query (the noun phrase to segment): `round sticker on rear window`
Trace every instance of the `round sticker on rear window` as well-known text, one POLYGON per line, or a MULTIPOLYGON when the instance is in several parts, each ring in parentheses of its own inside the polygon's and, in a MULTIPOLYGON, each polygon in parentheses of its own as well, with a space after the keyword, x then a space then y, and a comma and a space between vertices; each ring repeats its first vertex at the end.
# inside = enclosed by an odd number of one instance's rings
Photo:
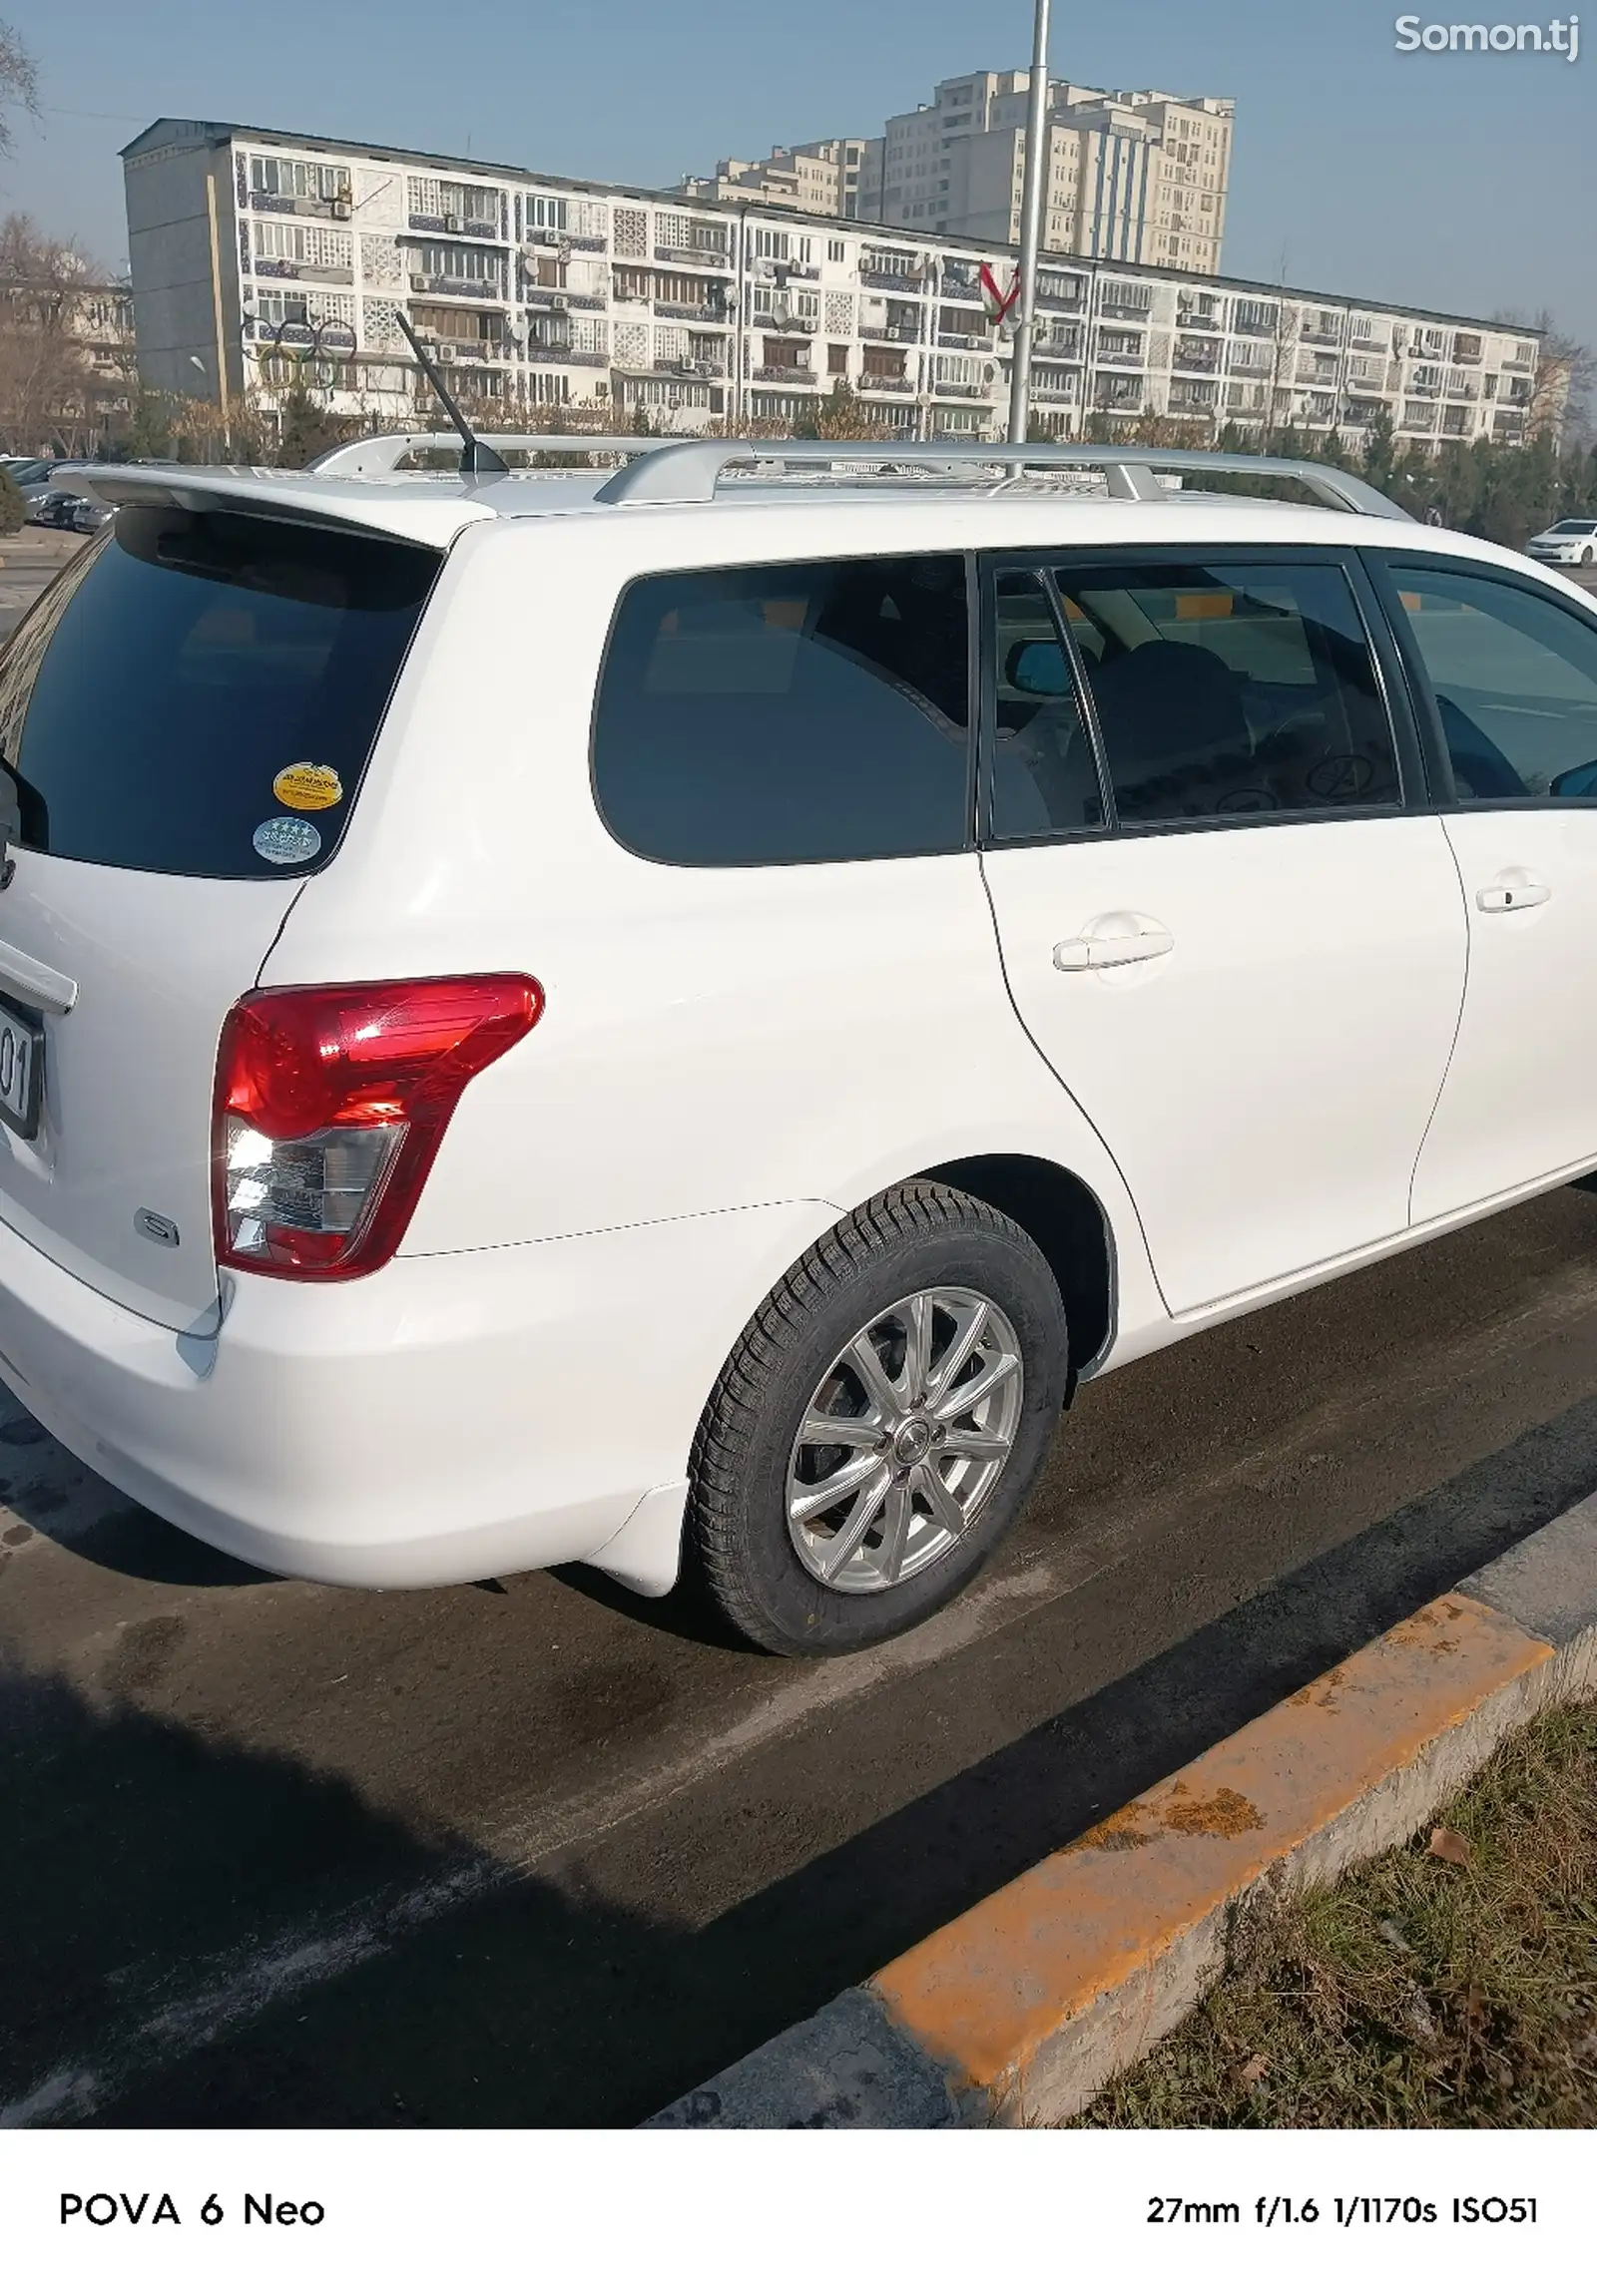
POLYGON ((257 853, 267 862, 277 865, 291 865, 308 861, 318 853, 322 842, 320 832, 308 821, 285 814, 263 821, 254 832, 252 842, 257 853))
POLYGON ((336 805, 342 799, 343 791, 339 774, 331 767, 301 760, 280 770, 272 781, 272 793, 279 803, 300 812, 311 812, 336 805))

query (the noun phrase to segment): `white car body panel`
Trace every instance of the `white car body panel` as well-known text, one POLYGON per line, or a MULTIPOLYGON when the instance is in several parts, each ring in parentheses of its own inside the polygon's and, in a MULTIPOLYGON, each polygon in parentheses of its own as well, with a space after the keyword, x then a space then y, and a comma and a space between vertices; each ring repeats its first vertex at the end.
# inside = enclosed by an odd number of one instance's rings
POLYGON ((1527 1179, 1597 1159, 1597 1063, 1592 1060, 1591 986, 1597 982, 1597 810, 1507 805, 1450 815, 1444 825, 1458 863, 1470 927, 1469 985, 1456 1046, 1414 1175, 1411 1217, 1420 1222, 1484 1200, 1527 1179), (1495 889, 1546 889, 1548 897, 1522 907, 1483 911, 1478 897, 1495 889))
POLYGON ((251 988, 297 890, 293 883, 174 877, 18 851, 13 881, 0 898, 0 939, 69 978, 78 991, 70 1012, 45 1015, 44 1100, 39 1136, 29 1142, 0 1127, 0 1217, 95 1288, 136 1312, 177 1328, 215 1328, 218 1292, 212 1234, 210 1133, 218 1037, 227 1010, 251 988), (142 1209, 173 1223, 177 1245, 159 1243, 134 1225, 142 1209))
POLYGON ((984 854, 1012 992, 1041 1050, 1113 1149, 1142 1220, 1164 1299, 1177 1315, 1393 1235, 1407 1225, 1411 1171, 1447 1067, 1464 989, 1465 927, 1453 859, 1438 819, 1412 817, 1281 824, 1002 848, 984 854), (1140 916, 1174 939, 1169 952, 1099 971, 1060 971, 1053 951, 1103 920, 1140 916))

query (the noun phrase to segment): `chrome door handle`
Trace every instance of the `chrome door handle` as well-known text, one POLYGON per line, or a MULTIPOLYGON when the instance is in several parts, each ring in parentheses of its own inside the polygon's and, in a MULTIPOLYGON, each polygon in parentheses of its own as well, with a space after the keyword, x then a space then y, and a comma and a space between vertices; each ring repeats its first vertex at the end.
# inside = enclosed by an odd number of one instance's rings
POLYGON ((1123 911, 1093 919, 1082 936, 1055 945, 1052 964, 1062 972, 1103 970, 1147 961, 1173 951, 1174 936, 1155 920, 1123 911))
POLYGON ((1475 897, 1477 907, 1485 913, 1497 913, 1543 905, 1551 899, 1551 889, 1547 884, 1530 878, 1522 872, 1512 872, 1514 882, 1499 881, 1477 889, 1475 897))
POLYGON ((78 983, 46 963, 0 941, 0 989, 38 1010, 60 1018, 71 1012, 78 998, 78 983))

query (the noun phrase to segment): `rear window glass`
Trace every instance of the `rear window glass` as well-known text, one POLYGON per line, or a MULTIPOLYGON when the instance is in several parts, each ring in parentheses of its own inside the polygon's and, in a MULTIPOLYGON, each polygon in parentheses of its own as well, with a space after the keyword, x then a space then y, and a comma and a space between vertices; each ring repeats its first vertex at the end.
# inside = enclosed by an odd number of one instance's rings
POLYGON ((230 513, 125 506, 105 536, 61 576, 0 657, 0 756, 17 784, 0 788, 15 843, 73 859, 164 873, 238 878, 292 874, 318 865, 335 847, 406 650, 441 561, 435 553, 373 536, 310 529, 230 513))
POLYGON ((838 861, 954 851, 970 841, 965 575, 962 559, 948 556, 793 565, 649 577, 632 585, 622 600, 607 655, 594 725, 594 773, 597 801, 614 836, 646 857, 680 864, 733 865, 838 861))

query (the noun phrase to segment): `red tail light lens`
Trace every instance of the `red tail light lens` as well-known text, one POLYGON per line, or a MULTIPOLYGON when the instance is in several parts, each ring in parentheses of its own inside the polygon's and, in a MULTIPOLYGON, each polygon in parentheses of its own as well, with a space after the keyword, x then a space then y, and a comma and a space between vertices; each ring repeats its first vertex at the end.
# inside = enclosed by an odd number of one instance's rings
POLYGON ((340 1279, 370 1272, 391 1257, 402 1238, 448 1122, 467 1083, 533 1029, 543 1009, 543 989, 527 975, 488 976, 262 991, 237 1003, 224 1025, 219 1054, 213 1147, 216 1247, 219 1264, 305 1279, 340 1279))

